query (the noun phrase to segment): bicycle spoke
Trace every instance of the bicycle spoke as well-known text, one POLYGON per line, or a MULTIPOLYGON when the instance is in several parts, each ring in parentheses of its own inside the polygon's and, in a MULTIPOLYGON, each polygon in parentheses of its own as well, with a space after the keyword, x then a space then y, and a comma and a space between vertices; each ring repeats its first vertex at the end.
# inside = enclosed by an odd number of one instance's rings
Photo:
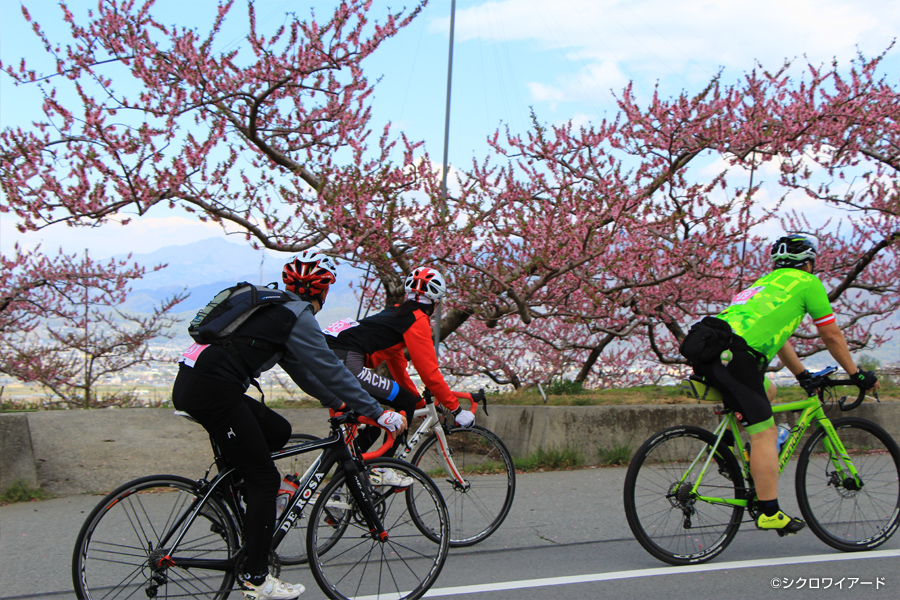
POLYGON ((625 509, 629 524, 636 538, 649 553, 670 564, 685 564, 703 562, 717 555, 730 543, 740 525, 743 507, 702 501, 697 496, 739 498, 743 493, 742 477, 733 456, 723 455, 711 462, 696 492, 692 492, 704 461, 698 461, 697 457, 707 457, 716 437, 707 431, 693 427, 678 427, 656 434, 637 451, 626 474, 625 489, 625 509))
POLYGON ((849 460, 857 471, 860 484, 849 475, 850 471, 845 469, 843 475, 836 470, 835 464, 844 464, 844 460, 825 450, 831 445, 824 429, 818 431, 809 440, 801 453, 798 465, 796 484, 799 506, 812 531, 826 543, 840 550, 858 550, 875 548, 889 539, 897 528, 900 509, 900 450, 892 438, 879 426, 863 419, 851 417, 836 420, 831 424, 847 451, 849 460))
POLYGON ((335 476, 323 492, 323 496, 313 508, 307 544, 313 576, 330 599, 338 600, 358 596, 370 596, 384 598, 418 598, 432 585, 443 565, 449 545, 449 522, 446 509, 433 482, 420 471, 406 463, 392 459, 376 459, 366 463, 367 469, 386 467, 394 469, 415 480, 412 485, 401 490, 390 489, 385 493, 372 493, 371 500, 387 535, 385 541, 373 539, 360 510, 353 501, 347 513, 350 522, 339 539, 326 551, 312 549, 321 547, 320 538, 333 535, 323 516, 331 497, 351 498, 343 473, 335 476), (441 541, 436 544, 422 529, 427 529, 441 541))
POLYGON ((453 465, 463 478, 462 484, 450 474, 454 471, 447 465, 440 439, 435 433, 428 437, 414 455, 412 462, 428 473, 439 487, 450 511, 451 525, 451 546, 458 547, 472 545, 488 537, 501 525, 511 508, 515 491, 515 471, 508 451, 496 435, 482 427, 475 426, 468 428, 453 428, 446 437, 453 465))
MULTIPOLYGON (((196 495, 194 482, 173 476, 146 477, 123 486, 108 496, 94 509, 80 532, 73 559, 73 582, 79 599, 143 598, 149 597, 222 598, 232 587, 233 575, 223 567, 220 571, 209 571, 197 568, 187 569, 154 565, 169 551, 160 548, 161 541, 173 535, 171 527, 180 527, 182 520, 189 514, 196 495)), ((172 555, 174 560, 193 558, 212 558, 227 561, 237 549, 237 536, 224 508, 213 500, 208 500, 182 537, 182 543, 172 555)))

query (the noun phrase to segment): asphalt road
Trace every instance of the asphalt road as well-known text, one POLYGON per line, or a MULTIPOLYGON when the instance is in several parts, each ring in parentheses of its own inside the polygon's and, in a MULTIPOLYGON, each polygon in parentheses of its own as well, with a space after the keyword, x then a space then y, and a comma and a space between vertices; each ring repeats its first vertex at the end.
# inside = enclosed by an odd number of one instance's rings
MULTIPOLYGON (((874 552, 847 554, 832 550, 807 530, 785 539, 744 526, 731 546, 711 563, 694 567, 670 567, 647 554, 633 538, 623 515, 621 496, 625 468, 594 468, 575 471, 519 474, 516 499, 507 521, 491 538, 471 548, 453 550, 438 581, 426 597, 458 599, 510 600, 615 598, 620 599, 783 599, 900 597, 900 575, 896 570, 900 553, 900 535, 874 552)), ((6 599, 73 598, 70 573, 72 549, 81 524, 100 496, 77 496, 0 507, 0 597, 6 599)), ((303 599, 324 598, 304 566, 284 569, 282 579, 305 584, 308 590, 303 599)), ((797 512, 788 475, 784 476, 782 497, 785 510, 797 512)))

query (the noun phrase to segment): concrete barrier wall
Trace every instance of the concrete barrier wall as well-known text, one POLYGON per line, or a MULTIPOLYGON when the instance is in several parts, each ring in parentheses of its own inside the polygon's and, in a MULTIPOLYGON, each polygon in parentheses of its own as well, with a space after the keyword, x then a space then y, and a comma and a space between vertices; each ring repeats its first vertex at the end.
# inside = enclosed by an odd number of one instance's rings
MULTIPOLYGON (((65 495, 106 492, 131 479, 146 475, 165 473, 198 478, 212 461, 208 438, 201 426, 174 415, 172 409, 109 409, 105 410, 48 411, 0 415, 0 490, 5 490, 13 481, 23 480, 30 485, 38 484, 53 495, 65 495)), ((576 449, 587 464, 598 464, 599 450, 627 446, 634 450, 655 432, 673 425, 692 424, 712 430, 717 422, 714 405, 683 405, 572 407, 516 406, 489 406, 489 416, 479 411, 476 422, 499 434, 515 457, 525 457, 540 449, 576 449)), ((896 438, 900 440, 900 402, 877 404, 868 403, 852 413, 828 412, 831 419, 851 414, 878 422, 896 438)), ((292 423, 294 431, 323 436, 328 432, 327 411, 320 409, 278 410, 292 423)), ((788 422, 793 423, 795 415, 787 415, 788 422)))
POLYGON ((7 414, 0 417, 0 491, 5 491, 16 482, 21 482, 30 487, 38 486, 38 481, 27 414, 7 414))

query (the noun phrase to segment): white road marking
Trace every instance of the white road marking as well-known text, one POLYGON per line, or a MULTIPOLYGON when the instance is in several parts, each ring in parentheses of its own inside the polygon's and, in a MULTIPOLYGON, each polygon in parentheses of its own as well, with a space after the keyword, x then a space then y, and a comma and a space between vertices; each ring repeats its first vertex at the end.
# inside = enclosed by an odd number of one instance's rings
POLYGON ((558 577, 465 586, 434 588, 425 594, 425 598, 542 587, 646 577, 715 571, 719 570, 779 566, 798 564, 852 560, 900 557, 900 550, 875 550, 875 551, 803 556, 788 558, 779 558, 724 562, 684 566, 676 566, 647 569, 558 577))

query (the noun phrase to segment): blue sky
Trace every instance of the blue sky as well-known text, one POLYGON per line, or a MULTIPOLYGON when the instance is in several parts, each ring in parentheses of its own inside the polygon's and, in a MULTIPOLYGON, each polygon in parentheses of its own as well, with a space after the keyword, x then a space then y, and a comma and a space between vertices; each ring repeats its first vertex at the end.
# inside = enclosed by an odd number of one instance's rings
MULTIPOLYGON (((515 133, 527 130, 532 108, 543 123, 590 122, 615 114, 614 93, 633 80, 638 97, 649 97, 657 83, 665 96, 699 89, 722 69, 725 82, 731 82, 758 63, 775 70, 786 58, 823 63, 836 59, 845 66, 859 49, 869 57, 883 52, 900 30, 900 1, 758 0, 753 2, 717 0, 621 0, 507 0, 503 1, 457 0, 449 149, 450 164, 463 166, 486 152, 485 139, 499 126, 508 125, 515 133)), ((370 81, 382 77, 373 97, 374 127, 377 132, 386 120, 413 140, 424 140, 433 161, 442 160, 450 5, 450 0, 433 0, 416 21, 384 46, 365 64, 370 81)), ((125 228, 111 225, 99 232, 60 227, 22 236, 16 233, 12 217, 0 216, 0 251, 9 252, 17 240, 30 247, 43 239, 45 249, 61 245, 70 253, 87 248, 100 257, 128 251, 148 252, 180 240, 185 243, 221 234, 218 226, 204 225, 188 217, 161 210, 125 228)), ((0 0, 0 56, 5 64, 40 60, 42 49, 22 18, 18 0, 0 0)), ((0 127, 28 126, 40 104, 34 90, 15 89, 8 78, 0 74, 0 127)), ((156 9, 166 22, 210 23, 216 4, 210 0, 159 0, 156 9)), ((275 27, 290 9, 304 17, 312 6, 324 18, 335 3, 288 0, 256 0, 257 14, 262 27, 275 27)), ((245 3, 237 1, 219 43, 222 47, 239 42, 244 28, 245 3)), ((53 2, 31 0, 24 3, 41 23, 59 31, 60 12, 53 2)), ((885 64, 895 82, 900 70, 900 50, 894 48, 885 64)), ((68 4, 77 15, 97 2, 74 0, 68 4)), ((388 2, 375 0, 375 13, 382 14, 388 2)))

